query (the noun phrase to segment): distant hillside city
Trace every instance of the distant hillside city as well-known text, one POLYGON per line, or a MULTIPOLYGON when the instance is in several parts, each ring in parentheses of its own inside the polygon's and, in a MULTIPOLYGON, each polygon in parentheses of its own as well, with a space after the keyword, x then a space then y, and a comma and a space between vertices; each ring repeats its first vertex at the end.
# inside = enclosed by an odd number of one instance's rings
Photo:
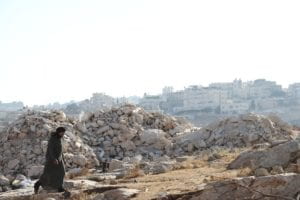
MULTIPOLYGON (((172 87, 164 87, 161 94, 157 95, 144 94, 143 97, 133 96, 135 97, 121 97, 115 98, 103 93, 94 93, 91 98, 79 102, 73 101, 63 104, 55 103, 47 105, 32 106, 32 109, 41 110, 58 109, 63 110, 67 115, 77 116, 83 112, 89 112, 95 110, 108 108, 122 104, 129 103, 138 105, 149 111, 156 111, 166 113, 177 116, 183 116, 189 119, 198 125, 205 125, 215 120, 223 117, 251 112, 262 114, 275 114, 292 124, 300 125, 300 83, 291 84, 288 88, 284 88, 280 85, 273 81, 269 81, 264 79, 256 79, 258 80, 244 82, 241 80, 234 80, 233 82, 219 83, 212 83, 207 87, 199 85, 193 85, 186 87, 182 90, 175 91, 172 87)), ((0 103, 0 118, 2 112, 11 112, 21 110, 25 107, 22 102, 4 103, 0 103)))

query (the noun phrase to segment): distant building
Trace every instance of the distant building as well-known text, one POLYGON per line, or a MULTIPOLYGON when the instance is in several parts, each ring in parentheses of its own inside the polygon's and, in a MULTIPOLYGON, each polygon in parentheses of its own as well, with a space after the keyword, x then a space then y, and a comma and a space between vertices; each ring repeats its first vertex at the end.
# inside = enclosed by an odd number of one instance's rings
POLYGON ((264 79, 257 79, 251 84, 252 83, 248 84, 248 85, 246 89, 248 90, 248 99, 255 99, 264 98, 275 97, 284 96, 284 91, 283 91, 281 86, 276 84, 276 82, 271 81, 267 81, 264 79))
POLYGON ((215 109, 222 104, 222 102, 226 101, 228 97, 228 92, 223 90, 214 88, 197 86, 190 86, 184 90, 184 95, 183 106, 185 110, 200 110, 198 111, 204 110, 202 111, 209 110, 213 110, 215 109))
POLYGON ((162 101, 162 97, 159 95, 150 95, 144 94, 143 98, 140 101, 139 106, 143 107, 145 110, 150 111, 161 111, 160 104, 161 106, 162 101))
POLYGON ((169 94, 165 97, 165 101, 164 101, 160 104, 160 108, 166 112, 169 113, 174 114, 176 112, 176 108, 181 108, 183 107, 184 97, 184 92, 182 91, 177 91, 169 94))
POLYGON ((288 90, 288 95, 292 98, 296 99, 300 99, 300 83, 296 83, 289 85, 288 90))
POLYGON ((93 93, 92 97, 90 99, 90 104, 91 104, 96 107, 102 108, 103 107, 113 107, 111 106, 115 105, 115 100, 114 98, 103 93, 93 93))

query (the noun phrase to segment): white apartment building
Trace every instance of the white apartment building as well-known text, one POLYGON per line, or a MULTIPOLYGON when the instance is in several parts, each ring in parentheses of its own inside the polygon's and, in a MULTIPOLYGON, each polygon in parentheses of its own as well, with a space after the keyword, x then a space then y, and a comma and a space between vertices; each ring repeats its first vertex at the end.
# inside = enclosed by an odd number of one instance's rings
POLYGON ((228 96, 228 95, 227 91, 225 91, 218 89, 214 89, 205 87, 197 86, 190 86, 184 90, 183 107, 186 109, 194 110, 199 110, 207 108, 215 108, 219 106, 222 102, 227 100, 228 96))

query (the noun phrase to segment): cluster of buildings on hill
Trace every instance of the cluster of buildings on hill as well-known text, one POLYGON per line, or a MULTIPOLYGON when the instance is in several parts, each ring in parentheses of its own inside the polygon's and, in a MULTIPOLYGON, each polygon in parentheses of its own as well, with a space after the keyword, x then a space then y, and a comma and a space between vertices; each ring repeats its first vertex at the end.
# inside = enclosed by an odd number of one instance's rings
MULTIPOLYGON (((146 94, 142 97, 114 98, 103 93, 94 93, 91 98, 78 102, 73 101, 65 104, 56 103, 45 106, 34 106, 33 109, 63 109, 67 114, 76 115, 82 112, 87 112, 110 107, 125 103, 131 103, 136 104, 149 111, 157 111, 167 113, 174 115, 185 116, 191 119, 197 120, 201 116, 224 116, 249 112, 263 113, 274 113, 278 114, 285 119, 291 121, 300 121, 300 115, 298 114, 300 110, 300 83, 291 84, 288 88, 283 88, 275 82, 262 79, 244 82, 241 80, 234 80, 233 82, 221 83, 212 83, 206 87, 198 85, 193 85, 186 87, 182 90, 176 91, 171 87, 167 87, 163 88, 162 93, 158 95, 150 95, 146 94)), ((0 102, 0 109, 12 110, 23 107, 22 102, 17 102, 9 104, 4 104, 0 102)))
POLYGON ((300 84, 293 84, 288 89, 284 89, 279 85, 272 81, 268 81, 264 79, 259 79, 254 81, 244 82, 240 80, 235 80, 229 83, 213 83, 206 87, 195 85, 187 87, 183 90, 179 91, 175 91, 170 87, 164 88, 161 95, 145 95, 140 101, 140 105, 150 110, 162 110, 170 113, 175 114, 193 111, 197 111, 220 114, 221 113, 229 114, 242 113, 249 111, 264 110, 273 109, 279 106, 287 105, 292 102, 297 103, 300 93, 300 84))
POLYGON ((287 120, 300 122, 300 115, 298 114, 300 109, 300 83, 291 84, 288 88, 282 88, 282 86, 273 81, 268 81, 264 79, 257 79, 259 80, 243 82, 240 80, 234 80, 233 82, 225 83, 212 83, 207 87, 196 85, 189 86, 179 91, 174 91, 172 87, 165 87, 160 95, 145 95, 140 100, 139 104, 147 110, 157 110, 176 115, 180 115, 187 116, 188 118, 197 120, 197 116, 214 115, 223 115, 223 116, 253 112, 265 114, 270 113, 275 113, 287 120))

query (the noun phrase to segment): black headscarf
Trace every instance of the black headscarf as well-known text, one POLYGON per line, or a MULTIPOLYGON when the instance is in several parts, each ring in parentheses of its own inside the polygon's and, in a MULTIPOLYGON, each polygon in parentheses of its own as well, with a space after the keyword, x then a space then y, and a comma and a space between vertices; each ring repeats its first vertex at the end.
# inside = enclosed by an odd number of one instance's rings
POLYGON ((67 130, 63 127, 58 127, 55 132, 52 133, 52 136, 56 136, 57 138, 61 138, 63 137, 58 134, 62 132, 63 133, 67 130))

